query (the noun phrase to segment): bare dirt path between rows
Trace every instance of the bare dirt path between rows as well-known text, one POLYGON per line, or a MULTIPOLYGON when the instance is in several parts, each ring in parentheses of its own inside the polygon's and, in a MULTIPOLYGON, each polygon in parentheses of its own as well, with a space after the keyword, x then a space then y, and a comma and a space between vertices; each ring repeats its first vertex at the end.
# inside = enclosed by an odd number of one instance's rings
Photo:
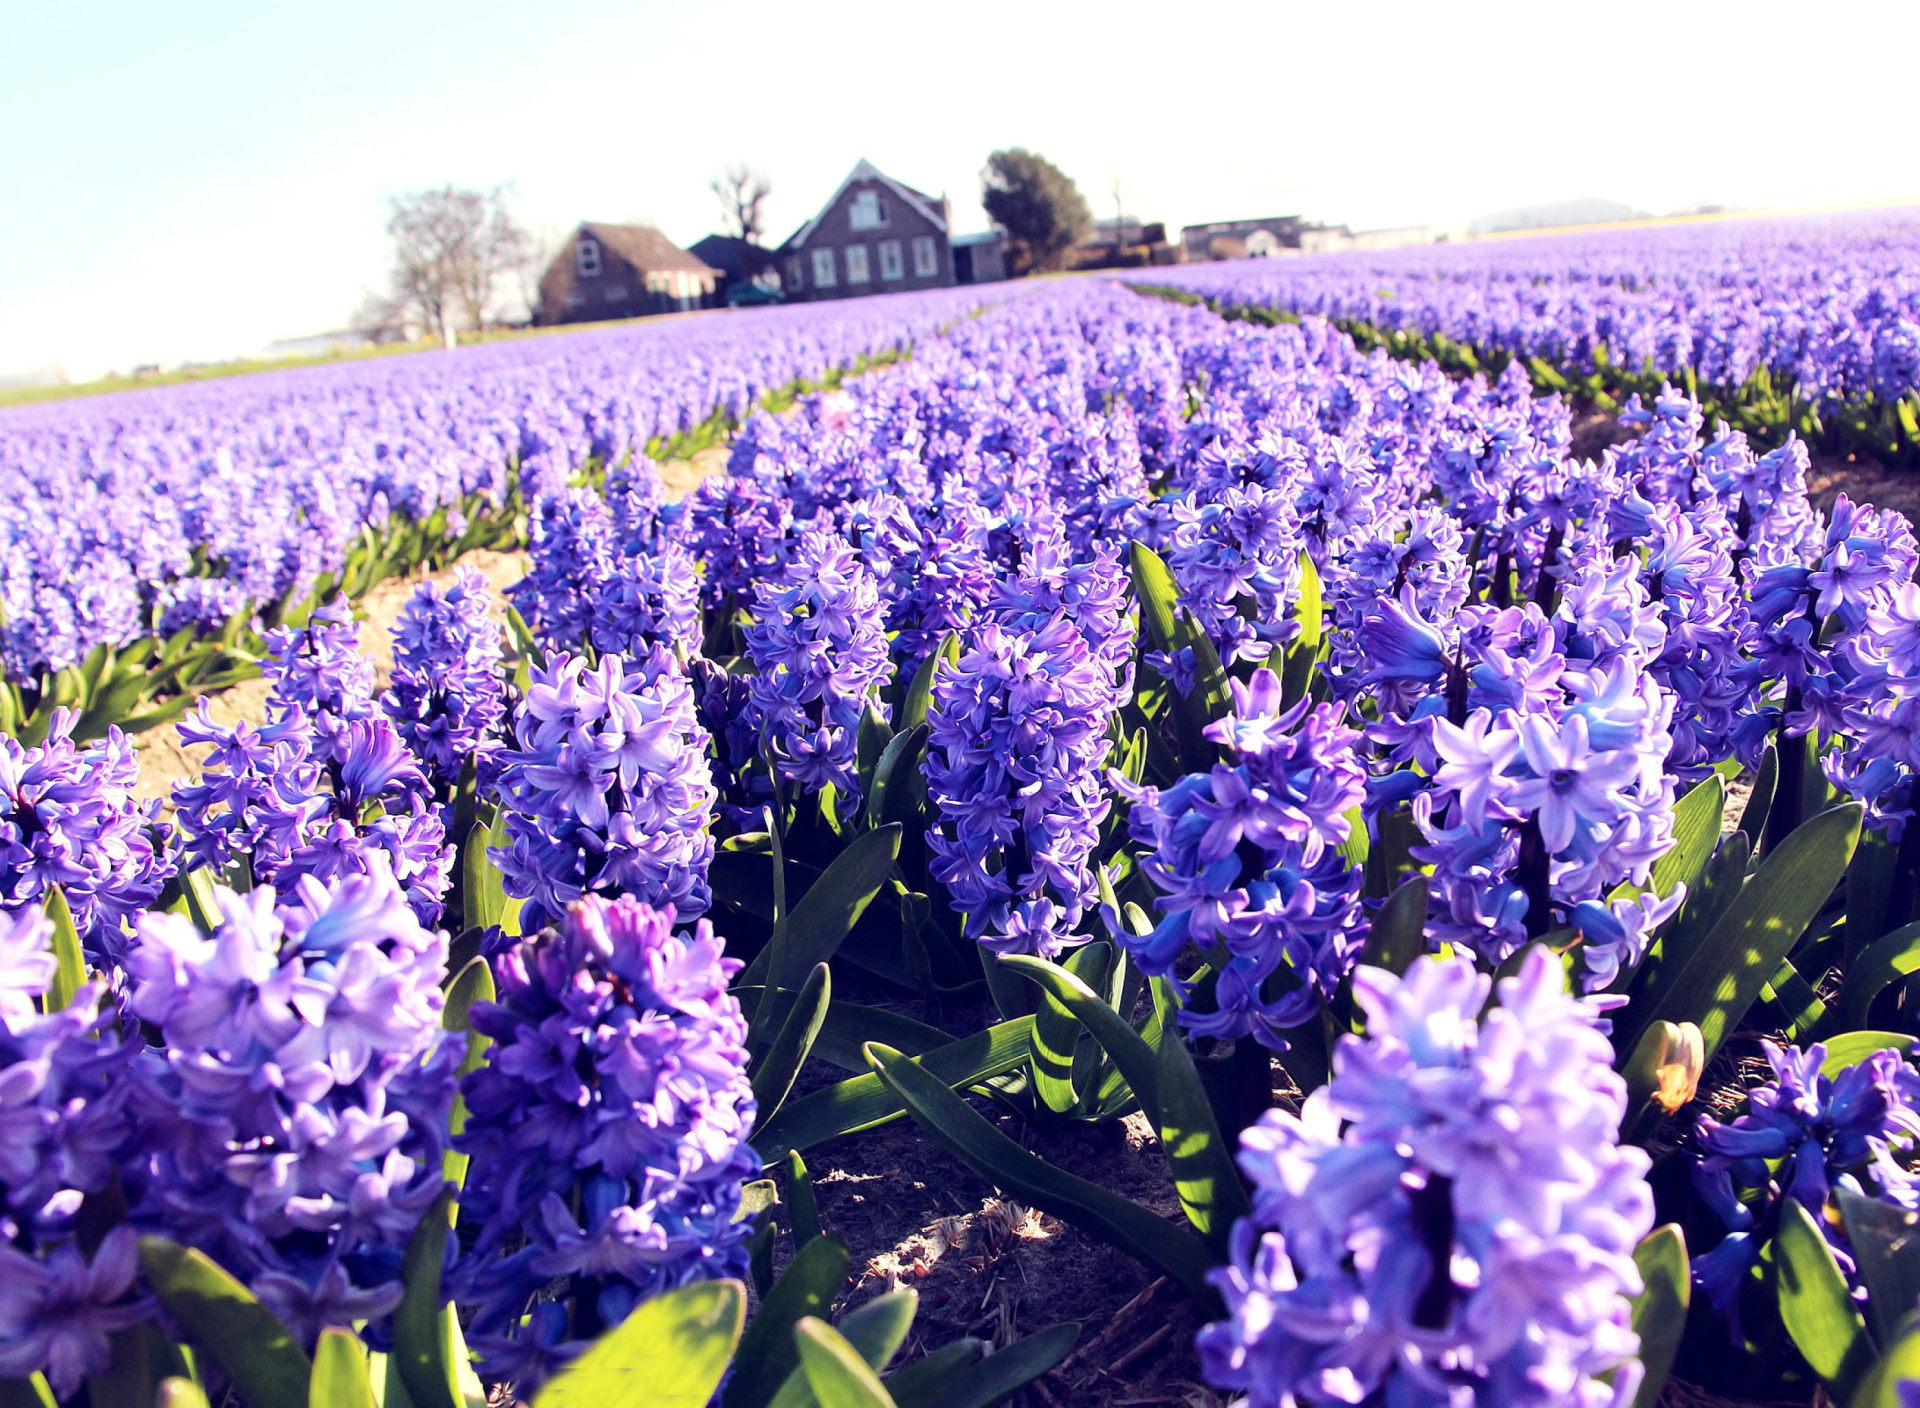
MULTIPOLYGON (((385 689, 393 664, 392 631, 407 601, 424 581, 447 586, 461 569, 478 570, 492 589, 495 620, 505 621, 506 589, 525 575, 530 561, 524 551, 502 552, 484 550, 470 553, 448 568, 432 573, 420 572, 381 581, 355 603, 362 649, 374 662, 378 688, 385 689)), ((209 745, 183 745, 174 726, 163 726, 134 737, 140 768, 138 796, 167 799, 176 783, 197 775, 209 745)), ((212 719, 227 728, 243 721, 256 725, 264 722, 269 688, 264 680, 255 678, 206 696, 212 719)), ((681 498, 703 478, 724 471, 728 446, 721 444, 706 448, 688 459, 669 461, 658 466, 663 488, 668 498, 681 498)))

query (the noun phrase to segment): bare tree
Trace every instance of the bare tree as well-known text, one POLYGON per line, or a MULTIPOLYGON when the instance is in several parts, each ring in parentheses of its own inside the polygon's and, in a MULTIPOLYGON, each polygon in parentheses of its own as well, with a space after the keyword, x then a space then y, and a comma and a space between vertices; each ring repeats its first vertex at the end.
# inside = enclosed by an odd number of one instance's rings
POLYGON ((474 190, 449 186, 405 193, 391 200, 387 231, 393 242, 393 262, 390 278, 392 299, 434 332, 447 347, 453 346, 459 316, 474 328, 483 326, 499 280, 527 259, 532 243, 508 210, 509 185, 474 190))
POLYGON ((730 164, 710 180, 710 188, 719 201, 730 232, 750 244, 758 245, 765 230, 764 204, 771 191, 769 179, 743 162, 730 164))

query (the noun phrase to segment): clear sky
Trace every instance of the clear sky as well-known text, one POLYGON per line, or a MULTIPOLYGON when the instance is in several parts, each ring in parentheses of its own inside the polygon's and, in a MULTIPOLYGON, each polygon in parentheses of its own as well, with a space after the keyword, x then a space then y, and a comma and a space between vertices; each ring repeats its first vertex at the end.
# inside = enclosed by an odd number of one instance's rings
POLYGON ((1920 48, 1920 3, 1871 0, 1508 4, 1167 0, 1146 4, 702 0, 702 4, 596 0, 537 4, 492 0, 0 1, 0 375, 59 365, 76 378, 135 364, 251 354, 272 339, 339 327, 382 274, 385 201, 407 187, 515 181, 523 220, 556 234, 581 220, 651 220, 685 244, 718 226, 706 179, 728 160, 746 159, 771 176, 776 239, 807 218, 860 156, 910 184, 952 197, 958 230, 984 229, 977 172, 994 147, 1028 145, 1066 169, 1101 214, 1117 174, 1131 214, 1178 223, 1293 213, 1356 225, 1455 224, 1505 206, 1597 195, 1659 212, 1708 201, 1749 207, 1920 201, 1912 57, 1920 48))

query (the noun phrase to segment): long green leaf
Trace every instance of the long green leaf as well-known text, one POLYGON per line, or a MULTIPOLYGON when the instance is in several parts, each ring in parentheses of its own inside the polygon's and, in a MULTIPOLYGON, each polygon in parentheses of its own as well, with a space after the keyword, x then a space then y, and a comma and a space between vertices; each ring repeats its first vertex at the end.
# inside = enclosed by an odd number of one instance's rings
POLYGON ((1653 988, 1632 1003, 1616 1026, 1623 1038, 1616 1049, 1630 1054, 1649 1025, 1660 1020, 1698 1023, 1709 1059, 1748 1009, 1840 882, 1858 837, 1863 811, 1859 804, 1848 804, 1816 815, 1795 829, 1767 858, 1697 948, 1662 966, 1653 988))
POLYGON ((707 1408, 740 1339, 746 1304, 745 1287, 735 1279, 699 1282, 644 1299, 624 1321, 600 1338, 577 1360, 540 1390, 532 1408, 707 1408))
POLYGON ((1645 1373, 1631 1408, 1654 1408, 1669 1375, 1684 1333, 1691 1293, 1690 1263, 1681 1229, 1675 1223, 1656 1227, 1637 1247, 1633 1256, 1643 1282, 1642 1292, 1632 1301, 1632 1327, 1640 1340, 1640 1358, 1645 1373))
POLYGON ((1206 1279, 1213 1258, 1202 1241, 1145 1208, 1044 1162, 1008 1138, 927 1070, 895 1052, 875 1044, 868 1051, 876 1071, 920 1123, 965 1164, 1004 1191, 1057 1216, 1146 1261, 1181 1283, 1203 1305, 1211 1308, 1218 1302, 1206 1279))
POLYGON ((162 1305, 219 1364, 248 1404, 271 1405, 306 1403, 312 1364, 282 1323, 239 1282, 202 1253, 157 1237, 142 1237, 139 1244, 141 1268, 162 1305))
POLYGON ((48 888, 45 907, 53 926, 52 948, 57 967, 46 1001, 47 1011, 65 1010, 86 980, 86 964, 73 915, 61 887, 56 884, 48 888))
POLYGON ((1040 985, 1049 1000, 1059 1003, 1084 1025, 1114 1064, 1156 1129, 1159 1124, 1157 1097, 1157 1060, 1154 1050, 1100 995, 1070 971, 1035 956, 1003 955, 996 962, 1040 985))
MULTIPOLYGON (((792 1150, 802 1150, 900 1118, 906 1112, 901 1102, 882 1080, 871 1071, 792 1101, 752 1137, 752 1146, 768 1166, 792 1150)), ((936 1048, 917 1058, 934 1079, 956 1087, 965 1087, 1014 1070, 1029 1060, 1032 1017, 1022 1017, 936 1048)))
POLYGON ((1826 1051, 1820 1073, 1830 1079, 1881 1050, 1894 1050, 1904 1054, 1915 1042, 1915 1038, 1908 1034, 1880 1031, 1857 1031, 1839 1034, 1824 1043, 1826 1051))
MULTIPOLYGON (((1216 1254, 1224 1258, 1228 1235, 1235 1220, 1251 1211, 1234 1159, 1235 1150, 1224 1138, 1187 1045, 1177 1030, 1170 1030, 1159 1044, 1156 1063, 1156 1088, 1159 1135, 1173 1175, 1177 1195, 1190 1224, 1214 1246, 1216 1254)), ((1166 979, 1154 979, 1166 1011, 1174 1010, 1171 991, 1166 979)))
POLYGON ((1643 890, 1634 886, 1635 893, 1651 892, 1663 898, 1672 893, 1678 883, 1685 882, 1691 891, 1695 889, 1720 839, 1726 794, 1725 782, 1716 774, 1710 774, 1676 803, 1673 811, 1674 837, 1673 846, 1652 865, 1649 885, 1643 890))
MULTIPOLYGON (((484 959, 476 956, 463 967, 449 985, 443 1009, 442 1026, 447 1031, 465 1033, 465 1050, 459 1072, 462 1077, 478 1069, 492 1041, 471 1027, 470 1012, 476 1002, 493 1002, 497 994, 491 969, 484 959)), ((449 1148, 443 1157, 443 1173, 456 1189, 463 1185, 470 1156, 449 1148)), ((464 1131, 468 1113, 464 1098, 456 1086, 449 1122, 449 1133, 457 1136, 464 1131)))
POLYGON ((831 999, 831 978, 827 963, 816 964, 794 1001, 789 1005, 778 1032, 759 1057, 752 1078, 757 1122, 763 1124, 777 1113, 805 1063, 824 1024, 831 999))
POLYGON ((308 1401, 309 1408, 376 1408, 370 1377, 370 1366, 366 1347, 351 1330, 341 1327, 330 1327, 322 1331, 315 1348, 308 1401))
POLYGON ((928 730, 924 723, 900 733, 890 740, 875 767, 868 788, 867 823, 869 829, 875 829, 891 821, 904 821, 912 806, 901 799, 911 794, 911 781, 919 755, 925 744, 928 730))
MULTIPOLYGON (((864 1073, 867 1069, 861 1049, 868 1040, 880 1040, 916 1056, 948 1044, 953 1038, 947 1032, 885 1009, 833 1000, 829 1005, 814 1049, 824 1059, 844 1069, 864 1073)), ((773 1017, 784 1021, 799 994, 785 990, 773 998, 773 1017)), ((744 1007, 752 1007, 763 990, 750 986, 732 988, 744 1007)))
MULTIPOLYGON (((881 1295, 846 1314, 835 1328, 872 1371, 882 1372, 905 1340, 917 1310, 918 1294, 909 1287, 881 1295)), ((804 1366, 789 1374, 767 1408, 814 1408, 821 1403, 810 1387, 804 1366)))
MULTIPOLYGON (((1079 1100, 1074 1080, 1076 1050, 1082 1026, 1075 1013, 1043 989, 1032 1032, 1032 1076, 1036 1093, 1047 1110, 1063 1114, 1073 1109, 1079 1100)), ((1111 945, 1096 941, 1082 946, 1067 957, 1062 967, 1091 989, 1099 986, 1112 953, 1111 945)))
POLYGON ((1920 1302, 1920 1214, 1841 1188, 1836 1195, 1843 1222, 1867 1294, 1866 1309, 1874 1338, 1877 1344, 1893 1345, 1903 1322, 1920 1302))
MULTIPOLYGON (((1038 1331, 956 1371, 937 1401, 937 1408, 994 1408, 1063 1361, 1079 1338, 1082 1326, 1077 1322, 1067 1322, 1038 1331)), ((917 1408, 922 1400, 909 1400, 904 1391, 896 1385, 904 1373, 891 1383, 899 1408, 917 1408)))
POLYGON ((493 828, 498 819, 484 809, 478 814, 466 839, 463 856, 462 885, 464 928, 484 928, 502 924, 510 903, 504 889, 501 871, 488 855, 488 849, 495 843, 493 828))
POLYGON ((775 987, 798 987, 801 975, 831 959, 887 879, 898 855, 903 830, 897 823, 855 837, 793 908, 786 930, 782 972, 771 975, 775 987))
POLYGON ((763 1408, 800 1361, 792 1330, 804 1316, 824 1316, 844 1287, 849 1260, 847 1246, 837 1238, 822 1236, 801 1247, 765 1296, 740 1341, 734 1369, 722 1397, 723 1408, 763 1408))
POLYGON ((1905 1408, 1909 1401, 1902 1392, 1902 1386, 1920 1380, 1920 1327, 1903 1334, 1864 1378, 1860 1387, 1848 1401, 1847 1408, 1905 1408))
POLYGON ((1361 962, 1401 975, 1427 948, 1425 929, 1428 911, 1428 879, 1423 875, 1414 875, 1398 886, 1374 915, 1362 956, 1361 962))
POLYGON ((1873 1364, 1874 1354, 1866 1327, 1831 1250, 1805 1206, 1791 1196, 1782 1200, 1779 1229, 1774 1240, 1781 1321, 1810 1367, 1844 1399, 1873 1364))
MULTIPOLYGON (((949 1393, 957 1389, 956 1377, 980 1361, 987 1347, 983 1341, 972 1338, 962 1338, 947 1343, 904 1366, 886 1379, 885 1383, 898 1408, 941 1408, 949 1393)), ((47 1408, 53 1408, 50 1399, 47 1408)))
POLYGON ((1866 1025, 1874 999, 1893 983, 1920 970, 1920 921, 1896 930, 1871 943, 1849 963, 1840 996, 1841 1023, 1848 1028, 1860 1028, 1866 1025))
POLYGON ((463 1408, 459 1366, 450 1360, 443 1322, 450 1309, 442 1292, 441 1277, 454 1210, 453 1192, 444 1190, 424 1215, 409 1242, 402 1261, 403 1298, 393 1314, 391 1363, 397 1370, 414 1408, 463 1408))
POLYGON ((795 1339, 801 1365, 814 1396, 826 1408, 895 1408, 894 1402, 874 1372, 851 1345, 826 1322, 814 1317, 805 1317, 795 1325, 795 1339))
POLYGON ((959 657, 958 635, 950 632, 943 641, 940 648, 922 662, 908 688, 897 725, 903 734, 925 723, 929 711, 934 680, 941 662, 956 663, 959 657))

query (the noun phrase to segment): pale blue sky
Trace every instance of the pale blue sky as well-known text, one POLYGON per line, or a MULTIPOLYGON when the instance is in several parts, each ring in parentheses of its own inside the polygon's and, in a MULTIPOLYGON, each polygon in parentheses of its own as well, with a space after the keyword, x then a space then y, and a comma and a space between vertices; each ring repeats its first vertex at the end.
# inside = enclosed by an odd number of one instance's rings
POLYGON ((1767 206, 1920 200, 1909 60, 1920 48, 1920 4, 1855 3, 1359 4, 1165 0, 1157 4, 890 4, 835 0, 532 4, 495 0, 328 0, 325 4, 0 0, 0 374, 59 364, 72 374, 255 352, 271 339, 338 327, 382 272, 384 200, 408 186, 516 180, 523 219, 558 232, 583 219, 651 219, 684 244, 717 225, 706 178, 729 159, 746 158, 773 177, 776 239, 806 218, 860 156, 913 185, 952 197, 959 230, 982 228, 977 172, 991 148, 1026 144, 1059 162, 1104 212, 1113 175, 1124 177, 1131 213, 1178 223, 1295 212, 1354 224, 1455 223, 1503 206, 1596 194, 1660 211, 1704 201, 1767 206))

